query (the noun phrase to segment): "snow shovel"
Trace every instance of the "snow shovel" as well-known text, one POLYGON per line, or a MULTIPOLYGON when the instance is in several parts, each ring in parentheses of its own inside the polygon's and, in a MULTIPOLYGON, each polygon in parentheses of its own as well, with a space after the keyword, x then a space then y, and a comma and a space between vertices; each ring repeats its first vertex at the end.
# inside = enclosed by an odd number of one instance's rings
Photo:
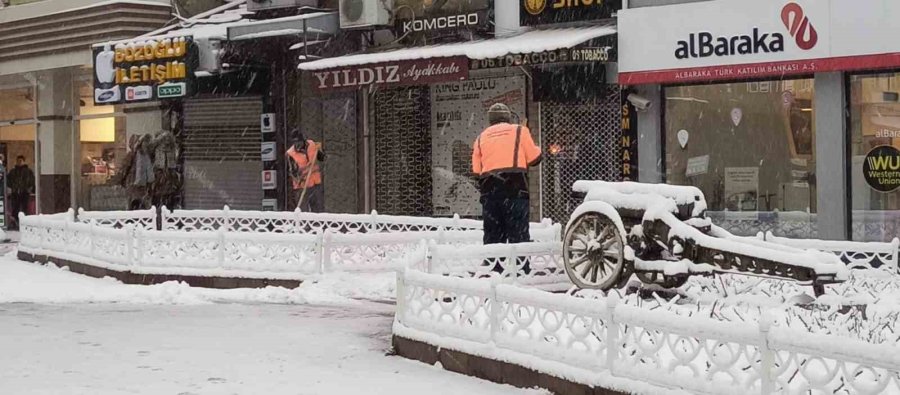
POLYGON ((303 189, 301 193, 300 199, 298 200, 296 208, 302 210, 301 205, 305 197, 308 187, 308 181, 316 161, 318 155, 314 156, 309 164, 306 176, 302 179, 303 183, 303 189))

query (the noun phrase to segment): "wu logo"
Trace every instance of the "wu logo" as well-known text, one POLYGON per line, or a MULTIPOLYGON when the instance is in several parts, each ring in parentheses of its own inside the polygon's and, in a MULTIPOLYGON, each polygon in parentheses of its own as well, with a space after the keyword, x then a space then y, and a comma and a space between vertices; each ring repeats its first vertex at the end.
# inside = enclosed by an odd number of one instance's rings
POLYGON ((789 31, 789 33, 795 40, 798 47, 804 50, 808 50, 813 48, 817 44, 818 38, 817 32, 814 26, 810 23, 809 18, 805 16, 802 8, 798 3, 790 2, 782 9, 781 16, 783 22, 789 31))

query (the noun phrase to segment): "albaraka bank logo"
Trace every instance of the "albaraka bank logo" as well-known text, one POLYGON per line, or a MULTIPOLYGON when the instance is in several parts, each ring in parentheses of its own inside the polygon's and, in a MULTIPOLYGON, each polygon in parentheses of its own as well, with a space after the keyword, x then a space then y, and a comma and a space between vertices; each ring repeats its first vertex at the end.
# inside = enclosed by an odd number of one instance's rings
MULTIPOLYGON (((761 33, 759 27, 754 27, 751 34, 742 35, 714 37, 712 33, 708 32, 690 33, 688 40, 678 41, 675 55, 677 59, 702 58, 714 56, 727 56, 785 52, 784 34, 776 32, 761 33)), ((817 31, 799 4, 792 2, 784 6, 781 12, 781 18, 791 37, 795 39, 796 45, 803 50, 809 50, 816 46, 818 39, 817 31)))

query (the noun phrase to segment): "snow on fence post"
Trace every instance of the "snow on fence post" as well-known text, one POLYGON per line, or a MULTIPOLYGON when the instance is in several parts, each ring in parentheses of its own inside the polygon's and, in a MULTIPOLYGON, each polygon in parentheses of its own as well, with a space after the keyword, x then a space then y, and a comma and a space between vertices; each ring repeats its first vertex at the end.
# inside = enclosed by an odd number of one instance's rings
POLYGON ((69 252, 69 244, 65 238, 68 233, 69 223, 71 221, 65 220, 67 221, 63 221, 63 231, 62 250, 65 254, 69 252))
POLYGON ((893 238, 891 242, 892 253, 893 273, 900 273, 900 238, 893 238))
POLYGON ((224 227, 220 227, 217 231, 218 240, 217 245, 217 259, 218 267, 222 269, 225 265, 225 258, 226 254, 225 241, 226 232, 224 227))
POLYGON ((453 230, 460 230, 460 217, 458 213, 454 213, 453 218, 453 230))
POLYGON ((127 237, 126 241, 127 247, 127 260, 129 265, 134 266, 135 264, 135 248, 134 244, 135 238, 135 228, 134 224, 125 224, 125 232, 127 237))
POLYGON ((425 252, 425 273, 433 273, 433 261, 434 255, 433 253, 437 244, 435 240, 429 240, 427 243, 427 248, 425 252))
POLYGON ((372 233, 377 233, 378 231, 378 219, 377 221, 378 214, 376 210, 372 210, 371 214, 369 215, 371 216, 370 231, 372 233))
POLYGON ((616 309, 619 303, 619 294, 616 292, 608 292, 606 302, 607 312, 609 317, 606 323, 606 362, 607 368, 613 376, 616 376, 615 364, 619 356, 619 325, 616 321, 615 314, 616 309))
POLYGON ((498 281, 492 281, 491 283, 490 300, 490 336, 492 343, 496 345, 499 337, 500 327, 501 305, 498 296, 497 289, 498 281))
POLYGON ((298 234, 302 234, 301 221, 300 214, 301 216, 301 211, 299 207, 296 207, 293 212, 294 228, 294 233, 298 234))
POLYGON ((771 312, 765 311, 760 317, 758 322, 760 334, 760 352, 761 356, 760 367, 760 393, 766 395, 774 393, 774 381, 772 375, 775 368, 775 359, 774 350, 771 349, 768 344, 769 333, 774 321, 771 312))
POLYGON ((96 226, 95 219, 91 218, 88 224, 88 232, 90 248, 90 252, 89 256, 92 258, 96 258, 95 228, 96 226))
POLYGON ((330 238, 331 240, 330 234, 331 230, 324 228, 320 232, 317 243, 318 245, 317 251, 319 252, 319 273, 331 272, 330 252, 329 250, 330 238))
POLYGON ((223 228, 227 230, 231 230, 231 226, 229 218, 229 213, 230 209, 228 205, 224 205, 223 209, 222 228, 223 228))
POLYGON ((135 249, 134 266, 140 266, 143 256, 143 238, 145 230, 143 229, 136 229, 134 236, 135 249))
POLYGON ((515 283, 518 280, 519 274, 517 251, 516 244, 508 244, 508 248, 509 250, 507 254, 506 264, 505 266, 513 272, 510 275, 515 283))
POLYGON ((406 308, 404 300, 405 300, 405 274, 406 268, 401 267, 397 270, 396 275, 396 310, 395 319, 397 323, 403 324, 405 316, 405 308, 406 308))

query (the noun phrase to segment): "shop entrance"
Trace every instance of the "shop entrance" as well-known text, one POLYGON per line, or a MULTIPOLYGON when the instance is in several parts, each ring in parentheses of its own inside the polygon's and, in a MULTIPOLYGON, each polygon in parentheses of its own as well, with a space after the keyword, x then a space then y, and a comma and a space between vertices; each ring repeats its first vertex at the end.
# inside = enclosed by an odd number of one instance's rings
POLYGON ((571 187, 576 180, 621 181, 619 158, 619 140, 621 136, 620 89, 615 85, 606 85, 605 92, 593 99, 563 102, 555 101, 544 101, 540 103, 540 108, 542 139, 542 150, 545 154, 542 170, 542 187, 543 201, 542 216, 565 224, 570 215, 580 202, 571 196, 571 187))
POLYGON ((432 157, 431 118, 426 114, 431 114, 430 87, 424 86, 379 91, 374 94, 371 108, 373 112, 374 125, 375 197, 375 208, 381 214, 423 216, 431 216, 433 211, 432 198, 432 157))

